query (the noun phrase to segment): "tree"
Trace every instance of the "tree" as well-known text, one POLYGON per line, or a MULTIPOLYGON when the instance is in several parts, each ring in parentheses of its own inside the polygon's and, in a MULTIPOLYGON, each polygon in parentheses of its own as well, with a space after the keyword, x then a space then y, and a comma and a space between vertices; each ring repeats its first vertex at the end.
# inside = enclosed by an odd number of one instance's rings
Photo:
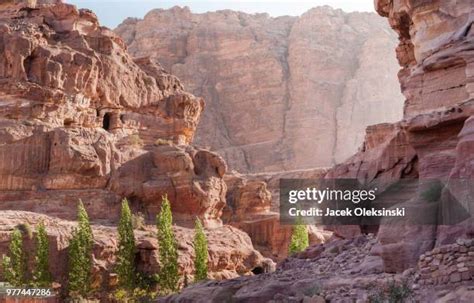
POLYGON ((11 234, 11 241, 9 247, 9 256, 3 256, 2 261, 2 265, 6 281, 13 287, 22 287, 27 284, 26 273, 27 267, 26 256, 23 249, 23 235, 17 227, 11 234))
POLYGON ((309 239, 307 229, 300 218, 298 217, 293 228, 291 240, 289 247, 289 254, 291 255, 295 253, 300 252, 306 249, 309 245, 309 239))
POLYGON ((128 201, 125 198, 122 202, 121 216, 118 229, 119 239, 119 246, 117 262, 117 272, 120 286, 124 289, 129 290, 134 290, 136 278, 135 259, 135 240, 132 219, 132 214, 129 207, 128 201))
POLYGON ((86 296, 90 290, 91 280, 92 256, 93 237, 88 215, 81 200, 79 201, 78 210, 78 227, 74 230, 72 238, 70 241, 69 250, 69 290, 71 294, 79 294, 83 296, 86 296))
POLYGON ((205 235, 201 221, 197 218, 195 222, 195 232, 193 244, 195 252, 195 282, 207 279, 208 267, 207 268, 208 262, 208 249, 206 235, 205 235))
POLYGON ((162 197, 161 210, 157 217, 157 228, 159 248, 160 263, 161 267, 158 276, 158 282, 161 292, 175 292, 178 288, 179 277, 178 270, 178 259, 177 244, 174 233, 172 229, 172 215, 170 203, 166 195, 162 197))
POLYGON ((43 221, 37 226, 36 240, 36 244, 35 267, 35 271, 33 275, 34 285, 37 287, 50 287, 52 282, 52 278, 49 269, 49 242, 47 233, 43 221))

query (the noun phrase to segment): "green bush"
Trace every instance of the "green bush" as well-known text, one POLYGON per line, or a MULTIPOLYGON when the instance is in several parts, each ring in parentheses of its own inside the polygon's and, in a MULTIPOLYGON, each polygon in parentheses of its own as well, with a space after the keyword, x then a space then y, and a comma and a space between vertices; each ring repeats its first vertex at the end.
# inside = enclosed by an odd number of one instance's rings
POLYGON ((9 247, 9 256, 3 256, 2 261, 2 265, 5 278, 8 283, 13 287, 24 287, 27 283, 26 273, 27 269, 26 255, 23 248, 23 236, 20 230, 17 228, 11 233, 11 241, 9 247))
POLYGON ((321 293, 321 286, 318 282, 314 281, 311 286, 306 287, 303 291, 303 293, 305 296, 312 297, 321 293))
POLYGON ((207 279, 208 271, 208 250, 207 241, 201 221, 197 218, 195 222, 195 232, 193 244, 195 252, 195 278, 194 280, 195 282, 207 279))
POLYGON ((136 247, 132 220, 132 216, 128 202, 125 198, 122 203, 121 215, 118 230, 119 240, 119 247, 117 259, 117 271, 120 288, 127 290, 133 290, 135 287, 136 274, 135 261, 135 251, 136 247))
POLYGON ((16 227, 22 234, 27 236, 29 240, 33 238, 33 234, 31 226, 27 223, 20 223, 22 224, 18 224, 16 227))
POLYGON ((157 146, 167 145, 171 146, 173 145, 173 141, 164 139, 157 139, 154 144, 157 146))
POLYGON ((434 202, 438 201, 441 197, 443 186, 440 182, 434 182, 429 185, 428 189, 421 193, 421 197, 428 202, 434 202))
POLYGON ((178 289, 179 276, 178 269, 178 259, 177 242, 172 227, 172 213, 170 203, 167 196, 163 196, 162 201, 161 210, 157 217, 157 228, 160 262, 160 271, 158 274, 158 284, 160 288, 160 292, 164 294, 177 291, 178 289))
POLYGON ((143 146, 143 141, 140 137, 139 134, 134 134, 129 136, 129 142, 131 146, 135 146, 140 147, 138 146, 143 146))
POLYGON ((140 213, 134 214, 132 214, 132 221, 133 229, 138 230, 142 230, 142 231, 146 230, 146 224, 145 219, 143 214, 139 212, 140 213))
POLYGON ((137 271, 136 278, 135 288, 131 289, 126 289, 120 288, 113 292, 110 297, 116 301, 121 302, 152 302, 157 297, 158 293, 156 290, 157 279, 156 275, 149 275, 138 272, 137 271))
POLYGON ((79 201, 78 210, 78 227, 74 230, 72 238, 69 244, 69 256, 68 271, 69 269, 68 286, 69 292, 71 296, 82 295, 80 296, 85 297, 90 293, 91 287, 92 252, 93 238, 92 230, 90 225, 89 218, 82 201, 79 201))
POLYGON ((36 245, 35 266, 35 270, 33 276, 34 283, 35 287, 50 287, 52 282, 52 278, 51 274, 49 270, 49 241, 47 233, 43 221, 37 226, 36 241, 36 245))
POLYGON ((406 281, 397 282, 393 280, 383 287, 375 292, 375 293, 368 298, 371 303, 403 303, 408 301, 412 296, 412 291, 409 287, 406 281))
POLYGON ((306 226, 302 222, 301 218, 297 218, 294 227, 293 225, 293 230, 289 247, 289 255, 291 255, 295 253, 304 251, 309 245, 309 238, 306 226))
POLYGON ((123 289, 119 289, 114 292, 112 297, 115 301, 120 302, 134 303, 137 302, 152 302, 157 297, 157 293, 155 292, 150 292, 144 289, 140 288, 136 288, 130 291, 127 291, 123 289))

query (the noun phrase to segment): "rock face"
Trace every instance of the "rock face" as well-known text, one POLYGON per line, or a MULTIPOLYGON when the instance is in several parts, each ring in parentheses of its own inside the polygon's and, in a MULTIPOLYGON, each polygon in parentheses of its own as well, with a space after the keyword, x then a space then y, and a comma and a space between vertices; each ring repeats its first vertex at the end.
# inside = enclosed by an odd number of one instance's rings
POLYGON ((402 179, 414 181, 385 198, 400 207, 404 207, 426 219, 436 219, 430 224, 421 224, 409 219, 392 225, 390 220, 384 220, 378 229, 376 238, 361 236, 359 226, 341 227, 335 234, 351 233, 354 238, 335 241, 311 247, 304 252, 282 262, 272 274, 214 283, 203 283, 189 288, 177 295, 161 299, 165 302, 182 302, 206 293, 206 301, 225 300, 235 302, 281 302, 372 301, 371 292, 387 289, 386 283, 400 283, 405 279, 406 285, 396 284, 397 293, 411 292, 411 297, 400 301, 431 302, 470 302, 474 297, 473 285, 474 277, 472 258, 474 250, 474 214, 472 153, 473 149, 474 100, 471 95, 472 86, 473 36, 471 28, 474 5, 472 1, 449 2, 443 1, 377 0, 375 4, 379 13, 387 18, 401 39, 396 53, 402 68, 399 75, 406 101, 403 121, 391 124, 381 124, 369 127, 361 151, 343 163, 326 172, 325 178, 355 178, 366 184, 378 184, 388 186, 380 190, 390 194, 389 187, 402 179), (436 191, 428 187, 433 179, 440 185, 436 191))
MULTIPOLYGON (((78 10, 72 5, 59 4, 30 10, 17 9, 1 11, 2 56, 0 60, 1 94, 2 102, 0 110, 2 114, 0 134, 2 138, 0 172, 0 188, 5 202, 10 195, 17 201, 17 196, 28 197, 30 192, 45 191, 58 191, 58 196, 65 191, 96 190, 106 193, 149 200, 161 196, 152 196, 153 183, 159 175, 166 179, 161 183, 178 184, 173 190, 178 195, 193 182, 204 191, 211 189, 204 184, 208 181, 214 185, 218 194, 209 196, 209 207, 217 206, 215 220, 224 203, 223 196, 224 182, 213 180, 214 175, 221 179, 226 164, 215 160, 216 156, 204 151, 185 151, 187 144, 191 141, 204 105, 203 101, 183 91, 182 86, 177 78, 165 73, 150 60, 133 61, 125 51, 122 41, 112 32, 99 26, 94 14, 86 10, 78 10), (143 174, 144 181, 138 177, 132 183, 127 178, 133 174, 143 174), (144 165, 154 173, 142 169, 139 165, 144 165), (174 183, 168 180, 171 174, 176 179, 174 183), (186 172, 179 178, 175 173, 186 172), (202 177, 202 183, 198 181, 198 175, 202 177)), ((43 207, 54 209, 53 203, 43 207)), ((196 196, 188 194, 188 201, 196 196)), ((163 185, 162 190, 171 190, 163 185)))
MULTIPOLYGON (((269 257, 275 260, 281 260, 288 256, 288 248, 290 243, 292 232, 292 225, 280 225, 279 204, 279 178, 319 178, 324 177, 325 169, 316 169, 314 170, 261 174, 247 175, 243 175, 236 173, 226 175, 224 179, 228 188, 226 199, 227 204, 223 211, 223 218, 224 223, 234 226, 246 232, 251 238, 253 243, 264 256, 269 257)), ((315 244, 324 243, 331 237, 332 233, 324 230, 315 226, 308 226, 308 230, 310 244, 315 244)))
POLYGON ((398 300, 405 302, 470 302, 474 296, 472 282, 474 278, 472 262, 472 253, 474 249, 473 239, 459 241, 460 244, 447 245, 428 251, 420 259, 418 267, 399 274, 384 273, 382 259, 380 258, 377 241, 371 234, 367 236, 359 236, 353 239, 334 241, 326 244, 313 246, 304 252, 287 259, 279 265, 274 273, 217 282, 212 281, 191 286, 185 289, 179 294, 159 299, 158 302, 277 302, 373 302, 382 295, 392 299, 396 297, 396 293, 400 296, 409 295, 398 300), (439 275, 442 270, 449 274, 439 275), (391 298, 388 290, 392 286, 391 298))
MULTIPOLYGON (((209 151, 193 148, 191 144, 205 101, 186 92, 178 79, 167 73, 151 59, 145 58, 134 60, 126 51, 125 44, 115 33, 99 25, 96 17, 90 10, 77 10, 75 6, 51 1, 32 3, 25 1, 7 1, 0 9, 0 175, 0 216, 3 243, 0 249, 1 254, 5 253, 9 234, 14 226, 22 220, 32 218, 32 226, 38 222, 33 217, 46 215, 50 237, 61 244, 55 249, 65 254, 67 241, 69 221, 75 219, 78 200, 82 199, 93 222, 103 233, 98 231, 96 261, 106 271, 111 268, 109 260, 113 253, 113 229, 101 225, 113 226, 117 222, 121 198, 128 198, 133 210, 142 212, 146 219, 153 220, 160 207, 162 196, 168 194, 182 242, 180 250, 186 258, 182 270, 190 273, 192 263, 190 246, 193 230, 187 229, 198 216, 208 228, 217 228, 210 232, 210 247, 215 246, 211 258, 216 265, 215 277, 227 277, 245 273, 267 261, 255 250, 246 234, 234 228, 222 225, 221 217, 227 188, 223 178, 227 168, 221 157, 209 151)), ((156 268, 156 257, 140 261, 142 268, 156 268)), ((156 250, 156 243, 151 243, 145 250, 156 250)), ((66 264, 60 260, 56 264, 64 270, 66 264)))
POLYGON ((206 98, 208 105, 196 134, 196 144, 211 147, 225 158, 231 168, 244 172, 266 172, 330 166, 345 159, 355 152, 362 142, 365 126, 380 122, 394 122, 401 118, 403 100, 396 78, 397 65, 393 55, 396 38, 382 19, 374 14, 364 13, 346 13, 326 7, 312 9, 301 16, 272 18, 265 14, 250 15, 231 11, 224 11, 202 14, 192 14, 188 8, 175 7, 169 10, 154 10, 148 13, 143 20, 127 19, 116 30, 126 43, 130 52, 136 57, 149 56, 158 60, 165 69, 178 76, 192 93, 206 98))
POLYGON ((436 246, 452 243, 458 237, 472 237, 474 233, 474 206, 472 202, 472 168, 470 162, 472 151, 472 125, 474 110, 474 102, 472 98, 472 61, 474 54, 468 45, 472 44, 474 37, 471 32, 471 15, 474 11, 472 1, 465 1, 455 4, 443 1, 381 1, 375 1, 378 12, 389 19, 390 24, 399 35, 400 43, 397 49, 397 57, 402 68, 399 77, 406 100, 403 120, 398 124, 376 126, 368 129, 364 150, 345 163, 336 167, 328 173, 328 177, 353 177, 365 182, 381 181, 389 184, 399 179, 412 178, 420 180, 420 186, 404 191, 403 206, 420 211, 427 217, 439 218, 436 224, 428 226, 399 226, 381 225, 378 237, 382 245, 382 255, 386 271, 399 271, 415 266, 420 255, 436 246), (423 196, 423 181, 437 179, 442 183, 439 206, 428 206, 423 196), (460 203, 465 216, 453 225, 452 214, 453 203, 460 203))
MULTIPOLYGON (((227 279, 236 277, 240 274, 247 274, 249 270, 258 267, 269 271, 274 264, 270 261, 266 260, 253 248, 251 240, 244 232, 229 226, 207 230, 206 235, 209 242, 209 273, 212 279, 227 279)), ((0 251, 5 252, 8 248, 11 230, 20 224, 34 226, 42 220, 46 225, 50 243, 50 256, 52 260, 50 270, 56 281, 65 286, 67 279, 68 245, 75 223, 48 216, 30 212, 4 211, 0 219, 0 251)), ((118 248, 116 227, 93 224, 94 244, 93 286, 95 290, 109 291, 115 287, 114 283, 116 276, 113 272, 118 248)), ((158 272, 160 267, 156 230, 154 226, 147 225, 135 231, 137 246, 137 264, 140 272, 151 275, 158 272)), ((194 231, 176 225, 174 229, 179 245, 179 255, 180 273, 187 276, 191 281, 194 274, 194 250, 192 244, 194 231)), ((34 251, 35 244, 33 240, 25 236, 24 243, 27 251, 34 251)), ((29 254, 30 261, 34 258, 34 254, 29 254)))

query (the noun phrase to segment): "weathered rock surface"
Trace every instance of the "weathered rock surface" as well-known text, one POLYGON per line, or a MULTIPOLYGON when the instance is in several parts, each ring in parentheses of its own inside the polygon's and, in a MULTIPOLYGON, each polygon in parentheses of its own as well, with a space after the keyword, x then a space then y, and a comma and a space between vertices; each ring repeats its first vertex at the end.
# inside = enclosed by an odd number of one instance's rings
MULTIPOLYGON (((221 157, 209 151, 190 146, 205 102, 183 90, 182 84, 176 77, 167 73, 153 60, 146 58, 134 59, 128 54, 121 38, 106 28, 100 26, 95 15, 90 10, 78 10, 75 6, 53 1, 8 1, 0 9, 0 223, 2 241, 0 255, 6 252, 9 235, 14 226, 25 220, 34 226, 42 217, 47 221, 49 235, 55 248, 52 257, 58 257, 54 270, 55 278, 63 282, 68 239, 76 211, 78 200, 82 199, 94 225, 96 248, 96 264, 101 272, 109 274, 113 264, 114 240, 114 226, 118 218, 121 198, 128 198, 134 212, 140 212, 153 223, 163 195, 167 194, 175 217, 182 255, 182 272, 191 274, 192 262, 192 230, 188 228, 198 216, 208 229, 211 252, 211 275, 217 278, 233 277, 239 274, 249 273, 255 267, 273 263, 254 250, 249 237, 243 232, 229 226, 223 226, 221 218, 227 188, 223 178, 228 168, 221 157)), ((144 269, 157 271, 156 248, 151 229, 139 235, 140 262, 144 269)))
POLYGON ((470 31, 474 7, 471 1, 456 3, 441 1, 398 1, 376 0, 376 8, 381 15, 388 17, 392 27, 399 35, 400 43, 397 49, 397 57, 402 68, 399 74, 402 90, 406 98, 404 118, 400 123, 369 128, 364 149, 345 163, 336 167, 328 173, 328 177, 353 177, 367 183, 374 182, 393 183, 400 179, 413 178, 419 180, 420 185, 403 191, 403 201, 398 197, 400 205, 416 210, 426 217, 439 218, 436 225, 423 226, 408 222, 403 226, 381 225, 378 238, 382 245, 382 255, 386 271, 400 271, 415 266, 419 255, 437 246, 451 243, 460 237, 472 237, 474 229, 472 195, 472 171, 470 167, 472 115, 474 115, 474 103, 472 99, 472 68, 470 64, 474 55, 469 46, 474 39, 470 31), (429 206, 422 196, 427 189, 423 187, 424 181, 438 179, 442 185, 439 204, 429 206), (462 205, 463 218, 453 218, 453 207, 458 204, 462 205))
MULTIPOLYGON (((246 175, 242 175, 234 172, 225 176, 225 181, 228 188, 226 199, 227 204, 224 209, 222 218, 225 224, 229 224, 246 232, 251 238, 253 243, 264 256, 269 257, 275 260, 281 260, 287 257, 292 231, 292 225, 283 225, 280 223, 279 204, 279 182, 280 178, 320 178, 325 174, 325 169, 317 169, 313 170, 276 173, 246 175)), ((324 230, 315 226, 308 226, 308 232, 310 244, 315 244, 324 243, 331 237, 332 233, 324 230)))
MULTIPOLYGON (((206 221, 219 223, 219 215, 224 203, 225 185, 222 179, 226 166, 217 156, 205 151, 185 152, 186 145, 191 141, 203 107, 203 101, 183 91, 180 81, 163 71, 150 60, 133 61, 125 51, 122 41, 112 32, 100 26, 92 12, 85 10, 77 10, 73 5, 57 4, 27 10, 17 7, 0 11, 2 57, 0 58, 1 124, 0 134, 3 144, 0 148, 0 188, 2 192, 2 207, 8 207, 9 196, 18 202, 18 196, 36 198, 55 190, 59 196, 75 190, 76 200, 90 189, 101 193, 103 204, 113 194, 144 200, 159 202, 160 195, 153 196, 153 183, 162 177, 163 192, 173 192, 172 202, 179 197, 181 204, 196 204, 203 211, 195 213, 206 221), (191 191, 192 185, 202 194, 191 195, 181 191, 191 191), (174 147, 164 148, 161 141, 174 147), (131 175, 137 178, 133 182, 128 179, 131 175), (149 171, 143 170, 139 165, 146 167, 149 171)), ((53 203, 43 206, 43 213, 51 210, 62 211, 53 203)), ((17 205, 18 209, 29 209, 26 201, 17 205)), ((172 203, 178 214, 180 205, 172 203)))
POLYGON ((191 92, 206 99, 208 105, 196 134, 196 144, 211 147, 225 158, 231 168, 244 172, 266 172, 330 166, 345 159, 355 152, 362 142, 365 126, 380 122, 394 122, 401 118, 403 99, 395 76, 397 68, 393 53, 396 37, 380 17, 367 13, 346 13, 326 7, 312 9, 298 18, 292 17, 272 18, 265 14, 250 15, 229 10, 195 15, 187 8, 176 7, 169 10, 154 10, 148 13, 143 20, 127 19, 115 30, 123 38, 134 57, 149 56, 160 61, 164 68, 179 77, 191 92))
POLYGON ((287 259, 279 265, 274 273, 217 282, 211 281, 191 286, 185 289, 179 294, 160 299, 157 302, 306 302, 373 302, 380 293, 386 292, 390 285, 397 287, 398 294, 406 293, 410 296, 402 298, 403 302, 468 302, 474 294, 472 283, 474 276, 472 269, 472 256, 470 252, 474 251, 474 243, 472 239, 459 241, 460 244, 446 245, 428 252, 420 258, 418 266, 401 274, 383 273, 383 263, 379 253, 377 239, 370 235, 346 240, 339 240, 311 247, 304 252, 287 259), (446 275, 439 275, 442 270, 450 273, 446 275))
POLYGON ((414 302, 470 302, 474 296, 472 259, 474 247, 474 211, 472 195, 472 154, 474 103, 471 93, 472 83, 471 61, 473 57, 471 28, 474 6, 472 1, 451 2, 442 1, 379 0, 375 2, 378 12, 389 18, 390 23, 400 36, 400 44, 396 52, 402 68, 399 76, 406 99, 404 119, 398 123, 377 125, 369 128, 361 151, 345 162, 328 171, 326 178, 357 178, 363 183, 385 185, 382 191, 390 193, 388 186, 400 180, 415 180, 386 198, 398 206, 405 207, 424 218, 434 218, 434 224, 424 225, 410 220, 394 225, 387 219, 378 229, 375 239, 358 236, 354 226, 341 228, 335 231, 335 235, 350 231, 354 238, 311 247, 304 252, 279 264, 276 273, 222 282, 209 282, 188 288, 181 294, 165 298, 163 302, 178 302, 206 293, 206 300, 229 300, 235 302, 277 302, 370 301, 371 288, 382 290, 387 288, 386 281, 407 281, 400 291, 410 291, 414 302), (440 182, 439 194, 427 186, 432 179, 440 182), (463 216, 456 217, 461 208, 463 216))
MULTIPOLYGON (((272 262, 262 257, 253 247, 249 237, 243 232, 228 225, 223 227, 207 230, 206 235, 209 242, 209 267, 210 277, 214 279, 227 279, 236 277, 241 274, 247 274, 249 270, 258 267, 267 270, 271 270, 273 266, 272 262)), ((50 256, 53 261, 50 269, 56 281, 64 285, 67 281, 68 246, 71 235, 76 223, 48 216, 30 212, 10 211, 4 211, 0 216, 0 251, 7 251, 11 232, 16 226, 28 224, 34 233, 35 226, 40 222, 44 222, 48 233, 50 244, 50 256)), ((93 260, 93 283, 94 289, 105 291, 113 289, 116 277, 113 273, 116 259, 117 243, 117 232, 115 227, 93 224, 94 237, 93 260)), ((137 266, 142 273, 151 275, 159 271, 159 261, 158 246, 155 227, 148 225, 135 231, 137 246, 137 266)), ((179 263, 179 270, 182 277, 186 276, 192 281, 194 270, 193 230, 176 226, 174 227, 178 243, 179 263)), ((26 251, 34 251, 34 240, 25 235, 24 240, 26 251)), ((28 255, 31 260, 35 255, 28 255)))

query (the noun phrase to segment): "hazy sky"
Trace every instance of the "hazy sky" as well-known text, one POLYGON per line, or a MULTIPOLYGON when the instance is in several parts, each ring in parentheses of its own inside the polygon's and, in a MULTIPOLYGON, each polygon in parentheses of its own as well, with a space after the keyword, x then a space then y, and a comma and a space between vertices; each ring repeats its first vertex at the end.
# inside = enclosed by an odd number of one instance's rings
POLYGON ((141 18, 150 10, 156 8, 170 8, 176 5, 183 6, 189 6, 193 12, 199 13, 225 9, 229 9, 243 11, 249 13, 257 13, 266 12, 273 16, 290 15, 296 16, 301 14, 313 7, 324 5, 329 5, 335 8, 340 8, 346 11, 374 11, 373 0, 268 0, 206 0, 202 1, 190 0, 186 1, 154 0, 70 0, 65 2, 74 4, 81 8, 88 8, 94 11, 98 16, 101 24, 113 28, 123 21, 127 17, 137 17, 141 18))

